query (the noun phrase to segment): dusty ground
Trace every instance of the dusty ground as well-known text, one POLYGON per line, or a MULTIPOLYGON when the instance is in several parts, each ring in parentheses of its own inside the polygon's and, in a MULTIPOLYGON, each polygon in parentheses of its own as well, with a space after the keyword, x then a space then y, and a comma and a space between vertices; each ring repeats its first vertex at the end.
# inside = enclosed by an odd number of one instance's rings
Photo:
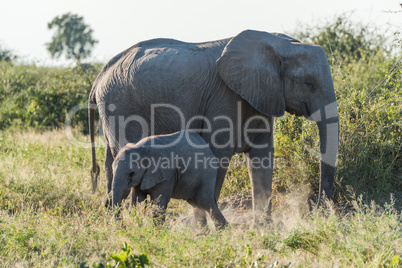
POLYGON ((252 197, 250 192, 246 193, 237 193, 218 201, 218 205, 221 210, 225 210, 229 209, 234 210, 240 212, 244 211, 249 210, 252 208, 252 197))

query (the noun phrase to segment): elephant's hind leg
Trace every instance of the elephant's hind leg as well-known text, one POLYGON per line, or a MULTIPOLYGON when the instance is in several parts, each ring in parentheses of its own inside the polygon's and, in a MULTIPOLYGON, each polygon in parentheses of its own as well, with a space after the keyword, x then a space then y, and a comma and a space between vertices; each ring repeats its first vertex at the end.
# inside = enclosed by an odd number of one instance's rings
MULTIPOLYGON (((203 220, 206 228, 207 223, 206 218, 206 211, 208 212, 214 224, 217 229, 223 229, 228 226, 228 223, 223 215, 219 209, 215 200, 211 192, 211 197, 207 199, 202 198, 201 200, 197 200, 197 208, 195 208, 195 214, 199 213, 200 216, 199 221, 203 220)), ((197 216, 196 214, 196 218, 197 220, 197 216)))
POLYGON ((207 227, 207 221, 206 214, 205 210, 202 209, 197 207, 194 207, 194 215, 197 225, 202 229, 206 229, 207 227))
POLYGON ((214 203, 210 205, 209 212, 210 216, 214 223, 215 227, 216 228, 221 230, 222 229, 226 228, 228 225, 228 223, 223 215, 219 209, 216 203, 214 203))

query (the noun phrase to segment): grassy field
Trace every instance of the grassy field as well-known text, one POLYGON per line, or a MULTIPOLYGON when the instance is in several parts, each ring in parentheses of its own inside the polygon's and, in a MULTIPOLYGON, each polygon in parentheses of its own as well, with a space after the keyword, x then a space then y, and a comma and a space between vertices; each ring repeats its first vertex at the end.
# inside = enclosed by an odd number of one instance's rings
MULTIPOLYGON (((137 258, 146 253, 152 266, 176 266, 264 267, 278 263, 277 267, 287 266, 290 262, 292 267, 397 267, 402 264, 402 214, 394 208, 392 196, 384 206, 378 206, 374 202, 367 204, 359 197, 352 200, 347 212, 331 204, 322 209, 311 212, 307 211, 306 199, 295 193, 282 197, 282 201, 274 206, 274 223, 264 227, 252 227, 251 211, 223 210, 224 214, 231 223, 231 227, 221 232, 212 231, 209 235, 200 234, 193 226, 190 206, 183 202, 175 201, 170 204, 166 225, 155 228, 143 206, 134 211, 124 210, 122 223, 116 222, 111 214, 101 206, 106 185, 104 180, 96 193, 91 195, 88 171, 90 164, 90 150, 72 146, 67 139, 63 131, 37 133, 32 132, 0 132, 0 267, 45 267, 85 265, 89 267, 116 263, 110 256, 119 255, 124 261, 124 254, 118 255, 126 242, 137 258)), ((103 151, 99 148, 97 156, 102 157, 103 151)))

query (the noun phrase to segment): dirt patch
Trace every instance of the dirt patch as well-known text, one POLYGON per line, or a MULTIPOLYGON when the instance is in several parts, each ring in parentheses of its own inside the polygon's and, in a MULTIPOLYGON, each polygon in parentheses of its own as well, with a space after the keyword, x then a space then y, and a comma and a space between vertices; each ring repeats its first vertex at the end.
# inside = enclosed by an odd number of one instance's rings
POLYGON ((241 192, 229 196, 223 199, 218 201, 218 205, 226 219, 232 227, 238 227, 236 228, 246 229, 251 228, 253 221, 252 198, 251 192, 241 192))
POLYGON ((243 211, 251 210, 252 208, 252 197, 251 192, 240 192, 242 193, 237 193, 218 201, 218 205, 220 210, 228 210, 228 209, 240 212, 243 211))

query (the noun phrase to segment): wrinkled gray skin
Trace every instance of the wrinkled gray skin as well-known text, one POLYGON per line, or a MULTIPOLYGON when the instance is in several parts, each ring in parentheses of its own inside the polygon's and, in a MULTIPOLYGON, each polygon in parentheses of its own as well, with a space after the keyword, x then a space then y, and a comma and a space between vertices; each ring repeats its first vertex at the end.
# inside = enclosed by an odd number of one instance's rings
MULTIPOLYGON (((272 167, 265 168, 252 166, 251 159, 270 157, 274 152, 273 123, 274 117, 282 116, 286 111, 297 116, 304 116, 318 123, 321 145, 321 165, 320 192, 331 198, 333 190, 335 163, 338 145, 338 118, 335 94, 330 69, 325 52, 321 47, 302 43, 285 35, 247 30, 232 38, 204 43, 186 43, 169 39, 157 39, 141 42, 115 56, 103 69, 94 83, 89 99, 90 134, 93 147, 92 154, 93 172, 98 171, 94 151, 94 104, 97 105, 104 130, 106 145, 106 160, 107 194, 112 190, 112 163, 120 148, 128 142, 136 142, 151 134, 166 134, 175 132, 185 128, 181 123, 179 114, 175 110, 166 108, 155 109, 154 132, 150 133, 151 119, 151 104, 167 103, 180 107, 187 123, 193 116, 203 116, 212 122, 209 126, 202 120, 193 120, 188 128, 205 130, 199 132, 204 140, 210 145, 213 152, 218 159, 229 158, 235 154, 244 152, 247 160, 252 187, 254 210, 260 211, 258 215, 264 216, 269 209, 272 181, 272 167), (149 125, 149 129, 142 129, 139 123, 126 124, 124 134, 116 126, 118 116, 140 118, 149 125), (248 119, 257 115, 269 121, 268 127, 262 120, 252 120, 247 128, 263 130, 259 132, 243 133, 248 119), (257 148, 257 144, 269 144, 264 148, 257 148), (230 134, 226 131, 230 126, 235 128, 230 134), (231 118, 233 124, 228 123, 224 118, 231 118), (119 139, 120 135, 125 136, 126 140, 119 139), (234 142, 229 143, 230 136, 234 142), (247 140, 253 142, 251 147, 247 140)), ((216 200, 219 196, 227 168, 219 167, 215 188, 216 200)))
POLYGON ((202 137, 192 130, 185 130, 172 134, 147 137, 135 144, 129 143, 120 150, 112 165, 113 171, 112 198, 113 207, 120 207, 124 192, 134 187, 135 191, 132 197, 132 204, 136 206, 137 202, 143 202, 149 194, 151 199, 160 209, 159 213, 155 215, 164 221, 165 210, 171 198, 181 199, 185 200, 195 208, 195 218, 202 227, 206 227, 207 223, 203 213, 199 215, 198 211, 208 211, 216 227, 221 229, 227 226, 227 222, 218 208, 214 193, 217 171, 216 163, 211 162, 215 157, 213 153, 202 137), (174 161, 165 160, 178 159, 174 161))

